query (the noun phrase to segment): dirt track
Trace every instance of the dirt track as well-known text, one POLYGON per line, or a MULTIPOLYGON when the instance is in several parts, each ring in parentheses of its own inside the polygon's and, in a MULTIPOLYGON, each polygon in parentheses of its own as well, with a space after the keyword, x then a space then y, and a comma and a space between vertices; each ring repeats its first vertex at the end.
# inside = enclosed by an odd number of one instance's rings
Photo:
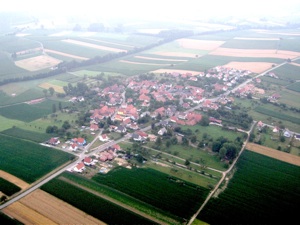
POLYGON ((277 150, 260 145, 252 143, 248 143, 245 148, 254 152, 268 156, 282 161, 299 166, 300 166, 300 157, 295 155, 292 155, 288 153, 277 150))

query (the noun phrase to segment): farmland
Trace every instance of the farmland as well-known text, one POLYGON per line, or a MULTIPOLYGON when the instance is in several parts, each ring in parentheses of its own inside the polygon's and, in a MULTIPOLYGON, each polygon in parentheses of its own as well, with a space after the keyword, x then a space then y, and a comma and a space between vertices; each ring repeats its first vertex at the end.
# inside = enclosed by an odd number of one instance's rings
POLYGON ((0 158, 1 162, 0 169, 12 174, 16 176, 29 183, 32 183, 53 170, 58 167, 71 160, 75 157, 67 153, 45 147, 29 141, 22 140, 17 138, 1 135, 0 136, 0 148, 1 154, 0 158))
MULTIPOLYGON (((187 97, 193 97, 197 92, 205 89, 202 97, 213 98, 221 111, 209 108, 198 113, 208 117, 213 116, 223 120, 224 127, 211 125, 203 126, 198 123, 193 126, 171 124, 168 129, 180 129, 188 140, 188 145, 182 144, 177 134, 179 143, 167 147, 168 137, 162 136, 162 145, 147 140, 145 144, 121 141, 120 145, 126 153, 139 154, 142 148, 149 154, 146 162, 136 163, 135 159, 126 161, 133 169, 118 167, 105 174, 98 173, 98 168, 87 167, 87 171, 79 174, 65 172, 34 192, 2 211, 26 223, 68 223, 78 220, 83 223, 130 224, 134 221, 140 224, 183 224, 196 212, 233 161, 226 158, 220 160, 219 152, 212 151, 213 142, 221 138, 231 141, 241 140, 237 154, 247 134, 227 129, 232 126, 239 127, 240 117, 224 118, 225 112, 236 116, 241 112, 250 115, 251 119, 299 132, 299 81, 299 67, 291 62, 272 71, 280 78, 262 76, 260 82, 251 78, 277 65, 300 56, 298 37, 280 39, 280 34, 264 33, 257 30, 219 31, 215 34, 187 35, 165 39, 156 34, 99 32, 81 32, 40 29, 22 38, 17 36, 12 39, 0 38, 7 46, 0 49, 0 81, 16 77, 23 79, 0 86, 0 169, 22 180, 28 186, 68 162, 74 160, 75 156, 59 150, 38 145, 54 136, 60 136, 63 145, 71 138, 84 137, 88 143, 97 138, 91 149, 103 144, 89 127, 93 121, 101 129, 96 132, 105 131, 111 139, 117 140, 124 135, 110 131, 112 125, 120 125, 123 121, 111 121, 113 117, 92 121, 90 115, 101 106, 109 106, 108 100, 121 98, 122 93, 112 91, 124 87, 124 92, 129 91, 127 83, 133 80, 137 87, 145 85, 144 89, 132 89, 132 97, 138 98, 142 91, 151 93, 146 94, 150 99, 150 106, 138 108, 142 103, 133 99, 132 105, 137 107, 138 116, 158 105, 167 108, 177 107, 178 112, 184 112, 183 103, 189 103, 190 107, 197 105, 187 97), (225 103, 218 103, 214 95, 214 84, 222 85, 230 90, 230 85, 221 77, 209 77, 213 67, 222 67, 238 69, 237 83, 240 78, 252 80, 251 84, 263 90, 265 94, 252 93, 246 96, 228 95, 231 100, 225 103), (154 102, 153 93, 157 90, 162 95, 178 87, 183 86, 180 101, 154 102), (262 102, 274 94, 279 94, 280 98, 271 102, 262 102), (70 98, 84 96, 85 100, 81 102, 68 102, 70 98), (58 128, 60 133, 44 133, 51 126, 58 128), (77 84, 88 87, 86 92, 78 92, 77 84), (43 53, 26 51, 42 46, 43 53), (43 99, 37 104, 24 103, 34 99, 43 99), (24 55, 13 56, 14 51, 25 51, 24 55), (64 110, 53 110, 60 103, 64 105, 64 110), (147 86, 153 76, 159 82, 147 86), (242 77, 243 70, 250 70, 252 74, 242 77), (75 91, 68 93, 64 89, 70 85, 75 91), (185 132, 195 135, 194 143, 185 132), (38 79, 33 79, 34 75, 46 73, 38 79), (195 77, 199 81, 192 83, 187 80, 195 77), (54 88, 53 96, 49 94, 49 87, 54 88), (66 129, 62 125, 66 122, 71 127, 66 129), (181 73, 174 79, 171 73, 181 73), (188 88, 195 88, 196 92, 188 92, 188 88), (201 81, 209 83, 203 88, 201 81), (108 95, 102 94, 104 89, 108 90, 108 95), (194 77, 185 77, 190 72, 194 77), (26 214, 30 214, 30 219, 26 220, 26 214), (143 81, 143 76, 150 76, 143 81), (164 86, 171 86, 161 91, 164 86), (93 169, 94 175, 88 174, 93 169), (189 168, 184 163, 190 163, 189 168)), ((297 178, 298 168, 246 151, 238 162, 227 187, 223 184, 225 191, 208 203, 198 218, 211 224, 234 223, 267 223, 272 211, 280 218, 281 213, 277 206, 283 205, 285 213, 290 216, 299 196, 289 190, 299 187, 297 178), (260 221, 250 217, 256 213, 260 221)), ((261 144, 274 148, 279 146, 283 149, 290 144, 288 139, 282 142, 270 139, 276 136, 266 132, 260 136, 268 139, 261 144)), ((7 191, 15 183, 0 174, 0 182, 7 191)), ((299 147, 292 145, 290 154, 299 155, 299 147)), ((159 122, 160 119, 150 118, 148 124, 159 122)), ((157 135, 157 131, 152 128, 151 133, 157 135)), ((138 119, 131 121, 140 124, 138 119)), ((120 103, 112 107, 119 108, 120 103)), ((129 129, 128 133, 135 132, 129 129)))
POLYGON ((242 155, 237 164, 237 168, 225 191, 218 195, 218 197, 210 200, 204 210, 199 214, 198 219, 213 224, 256 224, 261 223, 266 224, 270 224, 270 218, 274 221, 282 221, 283 218, 296 219, 297 215, 296 205, 299 203, 299 179, 296 178, 299 176, 299 167, 249 151, 245 151, 242 155), (248 207, 241 207, 244 203, 248 207))
POLYGON ((103 199, 96 195, 80 188, 58 179, 54 179, 42 187, 43 190, 53 195, 83 211, 96 218, 106 223, 119 224, 131 224, 133 220, 138 224, 156 224, 151 221, 146 219, 123 208, 104 199, 103 199), (108 211, 111 213, 102 213, 108 211), (110 215, 114 215, 113 217, 110 215))
POLYGON ((195 212, 201 202, 203 202, 209 190, 189 184, 185 182, 185 186, 173 179, 169 180, 163 173, 160 173, 151 169, 136 169, 130 170, 119 168, 106 175, 97 174, 93 179, 99 183, 107 185, 112 188, 116 189, 129 195, 163 210, 187 219, 195 212), (180 207, 178 207, 178 202, 180 202, 180 207))

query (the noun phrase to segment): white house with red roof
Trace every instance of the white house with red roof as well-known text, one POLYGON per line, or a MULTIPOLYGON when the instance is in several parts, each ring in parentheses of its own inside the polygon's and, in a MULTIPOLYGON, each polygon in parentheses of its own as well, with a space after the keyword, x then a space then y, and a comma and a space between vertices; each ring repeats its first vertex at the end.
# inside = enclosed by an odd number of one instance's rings
POLYGON ((81 162, 77 164, 73 169, 74 172, 82 173, 85 169, 85 166, 83 162, 81 162))
POLYGON ((106 134, 103 134, 99 135, 99 140, 103 142, 105 142, 109 140, 109 138, 106 134))

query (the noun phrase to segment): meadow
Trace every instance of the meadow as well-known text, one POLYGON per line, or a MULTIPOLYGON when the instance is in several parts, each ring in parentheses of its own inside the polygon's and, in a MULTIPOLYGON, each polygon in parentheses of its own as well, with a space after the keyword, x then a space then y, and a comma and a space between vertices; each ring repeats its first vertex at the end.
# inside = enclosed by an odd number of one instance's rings
POLYGON ((0 159, 1 163, 0 165, 0 169, 5 171, 29 183, 33 183, 48 173, 60 166, 75 158, 76 157, 72 155, 52 148, 42 146, 36 143, 29 141, 21 139, 0 134, 0 159))
POLYGON ((3 131, 1 133, 12 137, 16 137, 21 139, 28 140, 38 143, 42 143, 50 139, 52 136, 53 135, 41 132, 37 132, 29 130, 22 129, 14 126, 14 127, 11 128, 3 131))
POLYGON ((219 194, 217 198, 212 198, 200 213, 197 218, 210 224, 271 224, 275 221, 295 220, 298 216, 297 207, 299 200, 299 185, 300 180, 298 179, 300 171, 299 167, 246 150, 241 156, 237 163, 233 178, 229 182, 226 189, 219 194))

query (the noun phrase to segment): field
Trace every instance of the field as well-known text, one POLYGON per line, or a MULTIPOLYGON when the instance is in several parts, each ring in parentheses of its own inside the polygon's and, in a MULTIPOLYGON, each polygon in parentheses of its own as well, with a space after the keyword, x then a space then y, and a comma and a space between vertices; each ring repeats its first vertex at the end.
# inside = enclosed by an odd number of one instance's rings
POLYGON ((23 190, 29 187, 29 184, 26 182, 22 180, 17 177, 13 176, 13 175, 6 172, 2 170, 0 170, 0 177, 18 186, 19 187, 23 190))
POLYGON ((300 181, 299 179, 300 167, 259 154, 245 150, 237 163, 237 168, 226 189, 215 198, 212 198, 200 213, 197 218, 210 224, 271 224, 275 221, 279 221, 294 220, 298 218, 297 206, 299 201, 300 181))
POLYGON ((58 101, 48 100, 46 100, 42 102, 37 104, 25 104, 27 103, 18 104, 0 108, 0 115, 10 119, 18 120, 26 122, 30 122, 48 115, 52 113, 52 108, 53 104, 58 104, 58 101))
POLYGON ((238 57, 262 57, 271 58, 288 59, 288 58, 292 59, 300 56, 300 52, 286 51, 279 50, 273 49, 273 50, 253 49, 239 49, 223 48, 219 48, 209 53, 211 55, 231 56, 238 57))
POLYGON ((120 191, 160 209, 183 218, 188 219, 193 215, 200 206, 201 202, 203 202, 207 195, 209 190, 205 188, 194 185, 187 182, 186 181, 184 186, 180 181, 175 181, 178 179, 168 179, 167 175, 151 169, 133 169, 129 170, 124 168, 118 168, 105 175, 99 174, 93 177, 95 181, 120 191), (178 204, 180 201, 180 207, 178 204))
POLYGON ((2 132, 0 133, 2 133, 9 136, 16 137, 27 140, 30 140, 34 142, 41 143, 42 143, 48 140, 52 137, 51 134, 49 134, 42 132, 36 132, 28 130, 21 129, 17 127, 12 127, 12 128, 5 130, 2 132))
POLYGON ((10 182, 5 179, 4 180, 1 176, 0 179, 0 195, 1 193, 1 192, 8 196, 10 196, 20 191, 22 189, 13 183, 11 182, 10 182))
POLYGON ((271 68, 272 68, 273 63, 263 62, 230 62, 230 63, 223 65, 226 67, 238 69, 243 70, 248 70, 255 73, 261 73, 271 68))
POLYGON ((41 189, 51 194, 72 205, 90 215, 102 221, 107 224, 132 224, 132 220, 137 224, 158 224, 130 211, 118 205, 108 201, 100 197, 97 193, 93 192, 87 190, 56 178, 41 187, 41 189))
POLYGON ((286 162, 293 165, 300 166, 300 157, 295 155, 292 155, 288 153, 277 150, 264 146, 252 143, 248 143, 246 147, 249 150, 260 154, 265 155, 272 158, 286 162))
POLYGON ((43 176, 60 166, 64 164, 73 159, 76 156, 51 148, 42 146, 38 144, 28 141, 23 140, 16 138, 0 134, 0 160, 1 162, 0 169, 17 177, 23 180, 28 183, 32 183, 39 179, 43 176))
POLYGON ((51 57, 44 55, 40 55, 42 56, 38 56, 30 58, 17 61, 14 63, 19 67, 29 71, 36 71, 53 67, 60 63, 61 61, 51 57))
POLYGON ((22 199, 17 202, 7 207, 3 210, 6 214, 11 216, 17 219, 25 224, 92 224, 106 224, 99 220, 72 206, 61 200, 39 189, 22 198, 22 199))

